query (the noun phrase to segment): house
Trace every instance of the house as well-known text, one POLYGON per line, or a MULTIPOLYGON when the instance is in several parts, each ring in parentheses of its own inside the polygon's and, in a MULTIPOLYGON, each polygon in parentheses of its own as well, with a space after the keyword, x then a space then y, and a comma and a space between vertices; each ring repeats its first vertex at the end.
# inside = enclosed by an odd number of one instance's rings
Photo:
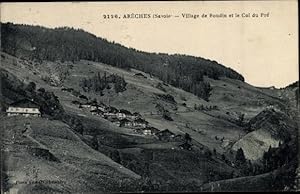
POLYGON ((112 113, 116 114, 118 111, 118 109, 114 107, 110 106, 108 107, 106 107, 105 112, 112 113))
POLYGON ((114 107, 107 107, 104 112, 104 117, 108 119, 111 118, 117 118, 118 109, 117 109, 114 107))
POLYGON ((105 119, 117 118, 116 113, 104 112, 103 115, 105 119))
POLYGON ((127 118, 132 119, 130 120, 135 120, 141 118, 142 118, 141 114, 137 113, 139 112, 135 112, 129 115, 127 115, 127 118))
POLYGON ((103 103, 100 102, 100 104, 98 104, 97 109, 98 109, 104 112, 106 110, 107 106, 103 103))
POLYGON ((132 115, 131 112, 124 109, 122 109, 118 111, 116 115, 119 119, 123 119, 131 116, 132 115))
POLYGON ((88 103, 82 104, 79 105, 80 108, 91 108, 91 103, 89 101, 88 103))
POLYGON ((63 88, 65 87, 61 88, 61 91, 64 91, 71 92, 75 89, 71 88, 63 88))
POLYGON ((135 132, 140 134, 147 135, 153 135, 157 133, 158 132, 160 131, 156 128, 152 127, 147 127, 145 128, 140 128, 135 130, 135 132))
POLYGON ((14 116, 21 115, 27 117, 29 116, 40 117, 41 115, 40 109, 38 104, 33 101, 33 100, 24 99, 10 104, 6 111, 8 117, 9 116, 14 116))
POLYGON ((120 126, 121 122, 120 120, 114 117, 111 117, 106 120, 108 120, 117 126, 120 126))
POLYGON ((136 77, 142 78, 146 79, 147 78, 144 74, 140 73, 137 73, 133 75, 136 77))
POLYGON ((189 143, 186 142, 178 146, 182 149, 189 150, 192 150, 192 145, 189 143))
POLYGON ((120 121, 120 125, 118 126, 123 127, 129 127, 127 128, 133 127, 133 122, 125 118, 126 119, 123 119, 120 121))
POLYGON ((175 134, 169 130, 167 129, 164 130, 159 132, 155 134, 159 139, 160 140, 164 141, 168 141, 172 140, 175 136, 175 134))
POLYGON ((87 104, 91 105, 88 107, 92 110, 94 110, 98 109, 98 105, 97 101, 93 101, 87 104))
POLYGON ((97 109, 89 111, 94 115, 104 116, 104 112, 99 109, 97 109))
POLYGON ((176 141, 184 141, 184 137, 182 135, 178 134, 179 135, 175 135, 173 139, 176 141))
POLYGON ((90 103, 90 109, 93 110, 99 109, 100 110, 104 112, 105 112, 105 111, 107 108, 107 106, 103 103, 98 104, 96 101, 94 101, 90 103))
POLYGON ((133 127, 146 128, 148 126, 148 122, 141 118, 139 118, 133 121, 133 127))

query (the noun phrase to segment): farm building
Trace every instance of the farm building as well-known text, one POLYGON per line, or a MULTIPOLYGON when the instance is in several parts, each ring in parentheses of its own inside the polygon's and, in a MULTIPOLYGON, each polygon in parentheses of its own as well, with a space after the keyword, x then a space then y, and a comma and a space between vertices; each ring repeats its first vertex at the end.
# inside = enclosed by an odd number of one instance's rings
POLYGON ((147 78, 144 74, 140 73, 137 73, 133 75, 136 77, 142 78, 146 79, 147 78))
POLYGON ((124 119, 130 116, 131 114, 131 112, 127 110, 123 109, 119 110, 117 113, 117 117, 120 119, 124 119))
POLYGON ((113 118, 117 118, 118 109, 117 109, 114 107, 107 107, 104 112, 104 117, 107 119, 113 118))
POLYGON ((24 99, 13 103, 9 105, 8 109, 6 110, 7 116, 14 116, 21 115, 26 117, 31 116, 40 117, 41 115, 41 113, 39 109, 39 105, 34 102, 33 101, 33 100, 24 99))
POLYGON ((149 135, 153 135, 157 133, 158 132, 160 131, 156 128, 152 127, 147 127, 145 128, 140 128, 135 130, 135 132, 140 133, 138 134, 149 135))
POLYGON ((127 116, 127 118, 132 119, 130 120, 135 120, 143 117, 138 113, 136 112, 133 113, 127 116))
POLYGON ((133 121, 133 126, 135 127, 146 128, 148 126, 148 122, 141 118, 139 118, 133 121))
POLYGON ((182 135, 178 134, 179 135, 175 135, 173 139, 176 141, 183 141, 184 139, 184 137, 182 135))
POLYGON ((169 130, 167 129, 164 130, 159 132, 155 134, 159 139, 165 141, 169 141, 175 137, 175 134, 169 130))
POLYGON ((96 108, 104 112, 107 108, 107 106, 103 103, 99 103, 101 104, 98 104, 96 108))
POLYGON ((114 125, 119 126, 120 126, 121 122, 120 120, 114 117, 113 117, 106 119, 114 124, 114 125))
POLYGON ((125 118, 126 119, 122 119, 120 122, 120 127, 133 127, 133 122, 125 118))
POLYGON ((186 142, 178 146, 182 149, 189 150, 192 150, 192 145, 189 143, 186 142))
POLYGON ((131 116, 132 115, 131 112, 124 109, 121 109, 121 111, 120 109, 116 115, 119 119, 123 119, 131 116))
POLYGON ((95 109, 90 111, 93 115, 104 116, 104 112, 102 110, 98 109, 95 109))
POLYGON ((110 106, 108 107, 106 107, 105 112, 111 113, 115 114, 119 112, 117 108, 110 106))

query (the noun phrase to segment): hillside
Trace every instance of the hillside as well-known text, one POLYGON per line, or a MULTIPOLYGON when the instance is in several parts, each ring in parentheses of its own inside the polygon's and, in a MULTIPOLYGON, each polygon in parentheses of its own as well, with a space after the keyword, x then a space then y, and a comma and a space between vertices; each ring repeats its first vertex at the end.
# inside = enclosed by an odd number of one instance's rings
POLYGON ((134 68, 151 74, 158 77, 163 81, 167 83, 193 93, 207 100, 208 89, 203 86, 203 76, 207 76, 216 79, 223 76, 234 79, 245 80, 242 76, 233 70, 225 67, 217 62, 197 57, 181 55, 175 55, 148 53, 125 47, 119 44, 113 43, 97 37, 84 31, 66 27, 62 28, 50 29, 38 26, 18 25, 10 23, 1 24, 1 33, 2 51, 21 58, 40 60, 57 61, 70 61, 87 60, 100 62, 124 69, 134 68))
POLYGON ((181 191, 201 191, 221 190, 236 191, 246 189, 244 182, 250 183, 247 188, 254 187, 256 191, 292 189, 291 177, 280 177, 288 172, 294 172, 297 159, 298 118, 294 83, 289 87, 281 89, 258 88, 244 82, 239 74, 215 62, 191 56, 146 53, 127 48, 94 36, 83 31, 66 28, 52 29, 22 25, 2 24, 1 35, 2 45, 0 72, 1 84, 0 97, 1 111, 2 151, 5 157, 4 173, 7 178, 6 188, 26 193, 53 192, 84 192, 181 191), (24 98, 35 101, 40 107, 42 117, 7 117, 5 111, 9 104, 24 98), (112 114, 114 110, 139 117, 152 130, 157 131, 150 135, 133 127, 119 124, 104 114, 112 114), (56 184, 15 184, 27 180, 40 180, 56 181, 56 184), (105 107, 99 114, 92 111, 91 103, 105 107), (189 80, 186 85, 177 82, 178 76, 189 80), (77 48, 77 53, 68 53, 74 50, 68 48, 77 48), (207 93, 196 93, 203 88, 207 93), (278 187, 271 186, 280 182, 278 187))

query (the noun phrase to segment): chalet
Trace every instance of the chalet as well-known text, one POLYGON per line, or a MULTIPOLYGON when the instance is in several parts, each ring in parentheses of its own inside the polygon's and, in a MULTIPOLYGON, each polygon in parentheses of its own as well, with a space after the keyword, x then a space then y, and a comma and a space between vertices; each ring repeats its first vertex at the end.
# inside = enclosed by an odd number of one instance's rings
POLYGON ((41 116, 41 113, 39 109, 40 109, 38 104, 37 104, 32 100, 23 99, 23 100, 18 101, 13 103, 9 105, 8 109, 6 110, 7 116, 14 116, 21 115, 26 117, 30 116, 39 117, 41 116))
POLYGON ((189 150, 192 150, 192 145, 189 143, 186 142, 178 146, 182 149, 189 150))
POLYGON ((105 112, 112 113, 116 114, 118 111, 118 109, 114 107, 110 106, 108 107, 106 107, 105 112))
POLYGON ((128 128, 133 127, 133 122, 125 118, 126 119, 122 119, 120 122, 120 125, 118 126, 123 127, 130 127, 128 128))
POLYGON ((87 96, 80 94, 82 95, 77 96, 81 99, 85 99, 84 100, 88 101, 88 97, 85 97, 87 96))
POLYGON ((108 120, 117 126, 120 126, 121 122, 120 120, 114 117, 111 117, 106 120, 108 120))
POLYGON ((106 105, 102 103, 98 104, 97 101, 91 101, 93 102, 88 102, 84 104, 80 104, 80 108, 88 108, 92 110, 94 110, 98 109, 104 112, 107 108, 107 107, 106 105))
POLYGON ((175 135, 173 139, 176 141, 183 141, 184 139, 184 137, 182 135, 178 134, 179 135, 175 135))
POLYGON ((168 141, 169 141, 175 137, 175 134, 169 130, 167 129, 164 130, 159 132, 155 134, 159 139, 159 140, 168 141))
POLYGON ((104 114, 105 118, 109 119, 110 118, 117 118, 118 109, 117 109, 114 107, 107 107, 104 112, 104 114))
POLYGON ((104 112, 99 109, 95 109, 90 111, 93 115, 104 116, 104 112))
POLYGON ((103 103, 98 104, 97 102, 94 102, 90 103, 90 109, 93 110, 99 109, 100 110, 104 112, 105 112, 105 111, 107 108, 107 106, 103 103))
POLYGON ((91 108, 91 103, 89 101, 88 103, 82 104, 81 103, 79 107, 82 108, 91 108))
POLYGON ((104 118, 109 119, 113 118, 117 118, 116 113, 104 112, 103 114, 104 118))
POLYGON ((147 78, 144 74, 140 73, 137 73, 133 75, 136 77, 142 78, 146 79, 147 78))
POLYGON ((118 111, 116 115, 118 117, 116 118, 123 119, 129 117, 132 115, 131 112, 124 109, 122 109, 118 111))
POLYGON ((72 88, 61 88, 61 91, 64 91, 71 92, 75 90, 72 88))
POLYGON ((98 109, 104 112, 106 110, 107 106, 103 103, 100 102, 100 104, 98 104, 97 109, 98 109))
POLYGON ((91 102, 86 104, 89 104, 89 108, 92 110, 96 110, 98 106, 97 102, 95 101, 91 102))
POLYGON ((129 115, 127 115, 127 119, 128 118, 132 120, 135 120, 143 117, 137 112, 135 112, 129 115))
POLYGON ((133 121, 133 127, 146 128, 148 126, 148 122, 141 118, 139 118, 133 121))
POLYGON ((160 131, 156 128, 152 127, 147 127, 145 128, 140 128, 135 130, 135 132, 140 134, 147 135, 153 135, 159 132, 160 131))

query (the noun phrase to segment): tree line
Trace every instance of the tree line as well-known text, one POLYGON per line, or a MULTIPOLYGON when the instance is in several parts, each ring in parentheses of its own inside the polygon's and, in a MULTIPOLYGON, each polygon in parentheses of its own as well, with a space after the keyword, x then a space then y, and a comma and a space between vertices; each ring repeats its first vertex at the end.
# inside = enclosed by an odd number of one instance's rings
POLYGON ((203 81, 204 76, 214 79, 218 79, 222 76, 243 81, 243 76, 233 70, 213 61, 199 57, 177 54, 171 55, 163 53, 149 53, 126 47, 114 42, 110 42, 105 39, 97 37, 80 29, 65 27, 51 29, 38 26, 20 25, 9 23, 5 23, 1 25, 1 31, 2 51, 6 52, 12 55, 38 61, 46 60, 53 61, 77 61, 82 59, 100 62, 124 69, 134 68, 143 71, 159 78, 163 81, 176 87, 181 88, 198 96, 207 100, 209 95, 209 84, 203 81))
POLYGON ((107 75, 105 71, 103 75, 99 72, 94 75, 94 76, 82 79, 79 84, 85 92, 89 92, 92 91, 101 95, 103 95, 103 90, 106 89, 111 89, 111 86, 109 85, 113 84, 114 85, 114 89, 116 93, 122 92, 126 90, 126 86, 127 84, 123 77, 121 77, 115 74, 107 75))

